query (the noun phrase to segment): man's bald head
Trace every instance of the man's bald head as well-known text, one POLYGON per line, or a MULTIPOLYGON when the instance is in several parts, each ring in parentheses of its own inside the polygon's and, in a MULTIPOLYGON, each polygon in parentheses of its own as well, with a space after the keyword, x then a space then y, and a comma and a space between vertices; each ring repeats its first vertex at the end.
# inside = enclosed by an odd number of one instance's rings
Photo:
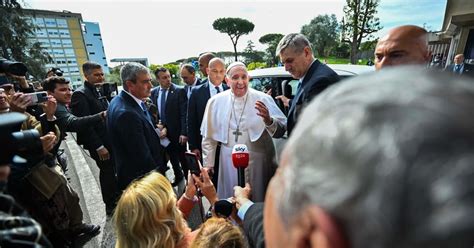
POLYGON ((428 63, 431 57, 431 53, 428 49, 428 34, 426 30, 420 27, 412 25, 407 25, 394 28, 386 35, 378 41, 375 51, 375 66, 378 71, 384 67, 400 65, 408 65, 412 64, 423 65, 428 63))
POLYGON ((214 85, 216 86, 220 85, 223 81, 225 77, 225 65, 224 61, 220 58, 217 58, 217 57, 210 60, 209 63, 207 70, 207 73, 209 77, 209 81, 214 85))

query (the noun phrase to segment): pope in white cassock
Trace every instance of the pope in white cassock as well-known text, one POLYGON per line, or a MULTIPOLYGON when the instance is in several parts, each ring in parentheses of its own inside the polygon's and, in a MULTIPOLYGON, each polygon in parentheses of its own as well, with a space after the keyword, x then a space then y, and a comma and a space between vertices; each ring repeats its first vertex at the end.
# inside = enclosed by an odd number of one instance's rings
POLYGON ((249 76, 245 65, 240 62, 233 62, 226 70, 226 82, 231 89, 216 95, 208 101, 201 126, 203 161, 204 166, 213 168, 216 154, 216 146, 221 143, 217 194, 220 199, 232 197, 234 192, 233 187, 238 185, 237 170, 233 167, 231 155, 233 146, 237 144, 244 144, 248 147, 250 159, 249 165, 245 171, 246 182, 250 183, 252 190, 252 200, 258 202, 264 201, 267 185, 277 169, 275 150, 272 138, 279 138, 283 136, 286 130, 286 118, 270 96, 259 91, 249 88, 249 76))

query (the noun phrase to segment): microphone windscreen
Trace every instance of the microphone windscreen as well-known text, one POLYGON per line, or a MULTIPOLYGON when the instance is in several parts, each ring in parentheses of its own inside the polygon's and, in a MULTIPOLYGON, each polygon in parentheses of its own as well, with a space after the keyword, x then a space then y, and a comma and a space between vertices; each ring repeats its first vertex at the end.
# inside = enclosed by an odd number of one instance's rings
POLYGON ((232 154, 232 158, 233 166, 236 168, 244 168, 248 167, 249 161, 249 153, 246 145, 241 144, 237 144, 233 147, 232 154))

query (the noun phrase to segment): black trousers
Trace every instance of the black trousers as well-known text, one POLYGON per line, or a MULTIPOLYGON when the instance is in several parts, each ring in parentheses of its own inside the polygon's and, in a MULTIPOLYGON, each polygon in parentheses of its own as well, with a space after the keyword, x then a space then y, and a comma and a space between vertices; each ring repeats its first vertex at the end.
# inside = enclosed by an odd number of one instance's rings
POLYGON ((171 142, 165 149, 165 151, 168 156, 172 166, 175 177, 177 179, 185 177, 187 174, 187 166, 185 166, 185 160, 184 155, 185 147, 181 145, 178 143, 171 142))
POLYGON ((102 161, 99 157, 96 149, 91 148, 86 146, 86 148, 89 152, 90 156, 94 159, 100 171, 99 176, 100 184, 101 188, 102 198, 107 208, 114 208, 119 197, 120 197, 120 193, 118 189, 117 177, 116 176, 114 159, 110 149, 106 147, 110 154, 110 159, 102 161))

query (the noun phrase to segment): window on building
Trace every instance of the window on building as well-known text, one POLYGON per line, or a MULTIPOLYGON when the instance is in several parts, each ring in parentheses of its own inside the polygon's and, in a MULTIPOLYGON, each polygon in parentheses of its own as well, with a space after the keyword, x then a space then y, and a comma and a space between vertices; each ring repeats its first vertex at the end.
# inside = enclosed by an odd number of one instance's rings
POLYGON ((94 45, 90 44, 86 44, 86 46, 92 47, 94 45))
POLYGON ((60 29, 62 30, 59 30, 59 32, 61 36, 61 37, 65 38, 69 38, 70 36, 69 30, 64 29, 60 29))
POLYGON ((62 43, 61 44, 61 40, 57 39, 50 39, 50 43, 52 47, 61 47, 62 43))
POLYGON ((64 50, 62 49, 53 49, 53 54, 56 56, 64 56, 64 50))
POLYGON ((72 47, 72 40, 68 39, 62 39, 62 43, 63 47, 72 47))
POLYGON ((44 19, 40 17, 36 17, 38 18, 34 18, 34 22, 37 26, 42 27, 44 27, 45 26, 44 19))
POLYGON ((95 52, 89 52, 90 55, 95 55, 95 52))
MULTIPOLYGON (((36 33, 36 37, 40 38, 41 37, 47 37, 46 30, 44 29, 39 28, 34 32, 36 33)), ((49 41, 48 42, 49 44, 49 41)))
POLYGON ((57 27, 56 20, 53 18, 45 18, 44 20, 46 27, 57 27))
POLYGON ((58 27, 63 28, 68 28, 67 20, 65 19, 56 19, 58 27))
POLYGON ((71 56, 75 56, 74 50, 72 49, 64 49, 65 55, 69 57, 71 56))
POLYGON ((38 39, 38 41, 41 45, 41 47, 45 48, 50 47, 50 44, 48 39, 38 39))
POLYGON ((99 36, 100 38, 101 34, 99 33, 94 33, 93 36, 99 36))
POLYGON ((47 29, 48 36, 51 37, 59 37, 59 34, 58 29, 47 29))

